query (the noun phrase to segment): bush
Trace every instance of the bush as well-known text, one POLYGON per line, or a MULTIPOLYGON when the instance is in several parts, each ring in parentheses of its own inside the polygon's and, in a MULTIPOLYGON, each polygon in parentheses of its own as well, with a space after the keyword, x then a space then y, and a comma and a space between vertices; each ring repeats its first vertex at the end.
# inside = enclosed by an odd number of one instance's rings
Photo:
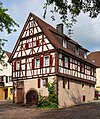
POLYGON ((38 107, 43 107, 56 108, 58 107, 58 102, 57 95, 55 89, 55 82, 51 83, 49 83, 48 86, 49 95, 47 99, 45 96, 40 96, 42 95, 39 96, 38 107))

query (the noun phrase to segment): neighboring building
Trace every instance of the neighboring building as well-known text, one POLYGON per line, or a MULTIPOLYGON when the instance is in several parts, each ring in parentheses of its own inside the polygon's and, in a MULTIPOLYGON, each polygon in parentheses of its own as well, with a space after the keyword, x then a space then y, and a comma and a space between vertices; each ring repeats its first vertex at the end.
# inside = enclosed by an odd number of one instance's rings
POLYGON ((13 89, 13 82, 11 81, 12 79, 11 75, 12 77, 12 68, 11 63, 8 63, 8 60, 11 54, 12 53, 6 52, 8 51, 3 51, 2 55, 0 56, 3 58, 0 58, 0 100, 4 100, 8 99, 9 100, 13 100, 13 91, 12 93, 13 89))
POLYGON ((14 49, 9 60, 12 64, 13 70, 12 76, 14 83, 14 87, 15 91, 14 100, 16 103, 20 103, 37 104, 38 100, 38 95, 47 96, 48 96, 48 82, 52 82, 56 81, 56 89, 58 97, 59 107, 66 107, 85 102, 90 101, 94 99, 94 90, 96 81, 95 72, 96 66, 87 59, 87 54, 88 50, 85 49, 73 40, 64 34, 63 33, 63 25, 61 24, 57 25, 57 29, 54 28, 33 14, 31 12, 19 37, 14 49))
MULTIPOLYGON (((96 69, 96 80, 97 78, 96 85, 96 91, 99 91, 100 93, 100 51, 95 51, 97 52, 92 52, 88 55, 88 59, 90 59, 94 64, 98 66, 96 69)), ((99 96, 100 96, 100 95, 99 94, 99 96)))

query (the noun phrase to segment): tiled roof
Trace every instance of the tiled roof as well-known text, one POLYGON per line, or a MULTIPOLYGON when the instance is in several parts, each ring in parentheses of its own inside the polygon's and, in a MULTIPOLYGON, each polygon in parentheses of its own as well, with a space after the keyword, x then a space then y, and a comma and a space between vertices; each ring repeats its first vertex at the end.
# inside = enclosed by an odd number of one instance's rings
POLYGON ((92 52, 88 55, 88 59, 89 59, 93 62, 95 62, 93 63, 99 67, 100 67, 100 51, 95 51, 97 52, 92 52))
MULTIPOLYGON (((57 35, 55 35, 55 33, 58 34, 60 33, 53 27, 47 23, 45 22, 41 19, 35 15, 31 13, 30 14, 25 24, 26 25, 30 18, 33 17, 36 22, 37 22, 39 26, 42 30, 43 32, 49 40, 51 43, 55 48, 56 49, 64 52, 65 53, 66 53, 73 56, 73 57, 78 58, 78 59, 84 61, 82 62, 91 63, 89 64, 94 65, 92 62, 87 59, 84 58, 78 55, 77 55, 68 49, 63 47, 58 39, 57 35)), ((19 44, 20 40, 20 38, 23 32, 24 32, 24 27, 21 33, 14 49, 11 56, 9 61, 11 61, 15 52, 15 51, 17 48, 19 44)), ((79 44, 67 36, 68 35, 62 34, 62 36, 67 38, 72 42, 75 44, 79 45, 80 46, 79 44)), ((85 50, 87 49, 82 48, 85 50)))
POLYGON ((9 59, 11 55, 11 53, 7 51, 6 51, 4 51, 8 57, 9 59))

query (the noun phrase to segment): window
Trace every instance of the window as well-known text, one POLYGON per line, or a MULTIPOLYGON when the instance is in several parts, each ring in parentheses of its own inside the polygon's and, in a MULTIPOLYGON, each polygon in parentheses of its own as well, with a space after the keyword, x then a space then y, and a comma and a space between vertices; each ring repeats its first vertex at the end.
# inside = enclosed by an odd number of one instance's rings
POLYGON ((35 68, 39 68, 40 66, 40 59, 35 59, 35 68))
POLYGON ((33 41, 33 47, 36 46, 36 41, 33 41))
POLYGON ((69 79, 63 78, 63 88, 70 89, 70 86, 69 79))
POLYGON ((42 83, 42 87, 45 87, 46 85, 46 80, 45 79, 41 79, 42 83))
POLYGON ((80 72, 85 73, 85 65, 81 63, 80 64, 80 72))
POLYGON ((29 43, 29 48, 33 47, 32 46, 32 42, 29 43))
POLYGON ((66 56, 64 61, 65 61, 64 67, 65 66, 67 69, 68 67, 68 58, 66 56))
POLYGON ((41 78, 41 87, 48 87, 48 78, 41 78))
POLYGON ((87 59, 87 52, 84 52, 84 58, 87 59))
POLYGON ((75 52, 78 56, 79 54, 79 48, 77 46, 75 49, 75 52))
POLYGON ((84 91, 84 84, 82 84, 82 88, 84 91))
POLYGON ((50 57, 46 56, 44 58, 44 66, 49 66, 49 58, 50 57))
POLYGON ((63 42, 63 47, 67 48, 67 40, 64 39, 63 42))
POLYGON ((30 21, 30 27, 33 27, 34 25, 34 21, 30 21))
POLYGON ((20 61, 17 61, 16 64, 16 70, 20 70, 20 61))

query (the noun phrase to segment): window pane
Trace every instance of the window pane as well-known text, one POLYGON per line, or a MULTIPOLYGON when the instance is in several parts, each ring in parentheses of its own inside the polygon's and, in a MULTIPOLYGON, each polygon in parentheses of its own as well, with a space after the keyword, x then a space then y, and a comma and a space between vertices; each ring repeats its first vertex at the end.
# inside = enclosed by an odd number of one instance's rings
POLYGON ((40 66, 40 59, 36 59, 35 66, 37 68, 41 67, 40 66))
POLYGON ((68 68, 68 59, 69 58, 65 57, 65 67, 68 68))
POLYGON ((49 66, 49 57, 46 56, 44 60, 45 62, 45 66, 49 66))

